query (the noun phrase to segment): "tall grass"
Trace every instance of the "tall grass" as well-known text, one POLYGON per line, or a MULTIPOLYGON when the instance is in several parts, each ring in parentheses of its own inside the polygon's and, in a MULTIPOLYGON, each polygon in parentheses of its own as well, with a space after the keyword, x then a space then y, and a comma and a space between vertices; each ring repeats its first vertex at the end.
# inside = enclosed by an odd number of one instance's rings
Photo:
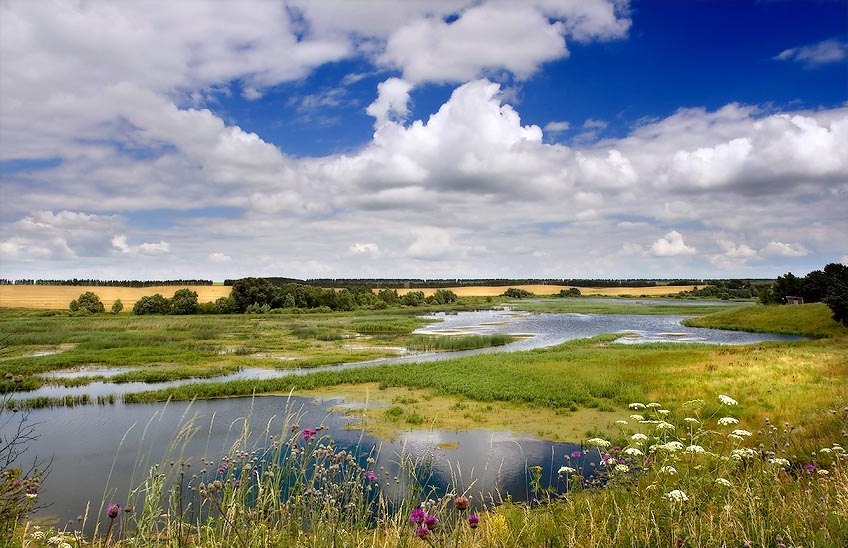
POLYGON ((505 345, 515 340, 514 336, 506 334, 494 334, 492 335, 421 335, 411 338, 407 345, 411 350, 432 351, 457 351, 505 345))
MULTIPOLYGON (((737 401, 722 395, 709 401, 695 400, 673 410, 656 403, 631 403, 631 413, 617 422, 619 433, 608 439, 585 439, 584 450, 555 457, 562 465, 551 487, 544 486, 533 461, 527 464, 534 498, 527 503, 510 503, 508 497, 469 501, 455 476, 452 489, 440 496, 428 488, 428 464, 399 454, 400 474, 394 479, 375 467, 374 459, 339 449, 319 428, 303 427, 290 420, 286 429, 263 446, 248 446, 248 434, 218 461, 204 461, 205 470, 193 476, 180 460, 173 466, 157 465, 141 480, 127 502, 105 500, 94 538, 84 539, 80 530, 54 530, 27 524, 16 539, 29 548, 86 542, 95 547, 118 546, 324 547, 329 546, 368 546, 378 548, 425 546, 511 547, 752 546, 760 547, 797 546, 838 547, 848 544, 848 456, 841 442, 824 444, 811 451, 796 452, 793 429, 769 422, 753 426, 739 422, 737 401), (591 453, 600 456, 600 464, 588 477, 584 472, 591 453), (748 429, 763 429, 762 441, 757 445, 748 429)), ((837 414, 843 428, 848 426, 847 408, 837 414)))

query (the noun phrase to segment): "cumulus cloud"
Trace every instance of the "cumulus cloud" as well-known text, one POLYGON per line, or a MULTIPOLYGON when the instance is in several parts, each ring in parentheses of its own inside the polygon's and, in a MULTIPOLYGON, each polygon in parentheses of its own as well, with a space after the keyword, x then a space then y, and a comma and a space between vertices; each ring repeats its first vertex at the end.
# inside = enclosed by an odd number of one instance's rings
POLYGON ((349 249, 350 253, 354 255, 363 256, 376 256, 380 254, 379 246, 375 243, 371 242, 357 242, 352 245, 349 249))
POLYGON ((376 119, 375 126, 379 126, 388 121, 401 121, 405 120, 408 114, 409 93, 412 88, 411 84, 399 78, 390 78, 385 81, 378 84, 378 96, 376 100, 367 107, 366 112, 376 119))
POLYGON ((832 63, 837 63, 845 60, 848 55, 848 41, 836 39, 828 39, 818 43, 787 49, 778 54, 774 59, 784 61, 793 61, 801 63, 810 68, 832 63))
POLYGON ((168 254, 170 251, 170 243, 162 241, 151 243, 144 243, 134 246, 128 244, 126 235, 122 234, 118 234, 113 237, 111 241, 112 246, 123 254, 136 255, 134 254, 154 256, 168 254))
POLYGON ((786 243, 778 241, 770 241, 761 251, 764 255, 782 257, 798 257, 807 255, 808 251, 803 246, 799 244, 786 243))
POLYGON ((12 223, 11 228, 13 235, 0 243, 0 252, 8 258, 15 258, 25 260, 41 258, 71 259, 82 256, 102 256, 108 253, 110 235, 122 225, 122 219, 114 215, 96 215, 73 211, 64 210, 59 212, 47 211, 37 211, 12 223))
POLYGON ((649 253, 654 256, 663 257, 686 255, 692 255, 696 253, 695 248, 686 245, 682 235, 674 230, 665 235, 665 237, 658 239, 650 246, 649 253))

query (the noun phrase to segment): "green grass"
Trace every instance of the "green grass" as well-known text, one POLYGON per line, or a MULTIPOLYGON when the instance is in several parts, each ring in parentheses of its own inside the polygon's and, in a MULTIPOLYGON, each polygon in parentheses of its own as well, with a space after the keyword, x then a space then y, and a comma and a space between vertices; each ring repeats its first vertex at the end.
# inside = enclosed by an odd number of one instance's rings
MULTIPOLYGON (((162 391, 127 395, 127 401, 137 402, 246 395, 257 393, 309 390, 348 384, 377 383, 384 386, 426 389, 434 394, 481 402, 507 402, 554 409, 590 408, 599 409, 619 409, 632 401, 658 400, 677 405, 713 394, 745 395, 749 404, 740 407, 740 416, 758 424, 766 418, 801 425, 812 442, 834 434, 830 410, 842 408, 848 400, 848 330, 838 326, 831 338, 792 342, 772 342, 740 346, 684 345, 671 343, 639 345, 616 344, 614 335, 571 341, 555 347, 530 351, 471 356, 425 364, 399 364, 329 372, 270 380, 188 385, 162 391)), ((827 308, 819 307, 802 308, 812 326, 829 321, 827 308)), ((765 314, 784 314, 782 309, 763 308, 765 314)), ((770 325, 779 320, 762 318, 762 323, 770 325)), ((713 327, 728 327, 723 322, 713 322, 713 327)))
POLYGON ((516 337, 505 334, 495 334, 493 335, 421 335, 411 338, 408 344, 408 348, 415 350, 428 351, 457 351, 491 347, 504 345, 514 341, 516 337))
POLYGON ((685 325, 701 327, 729 329, 754 332, 768 332, 803 335, 814 337, 828 337, 844 335, 845 327, 834 321, 826 304, 818 303, 817 304, 795 305, 791 306, 785 305, 759 305, 720 311, 710 315, 684 321, 685 325))

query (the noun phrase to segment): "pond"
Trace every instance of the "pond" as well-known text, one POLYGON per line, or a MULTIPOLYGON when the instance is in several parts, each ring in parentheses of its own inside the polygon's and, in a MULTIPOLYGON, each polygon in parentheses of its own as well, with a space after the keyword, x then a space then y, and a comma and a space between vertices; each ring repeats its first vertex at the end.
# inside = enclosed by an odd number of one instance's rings
MULTIPOLYGON (((431 462, 428 483, 438 491, 469 488, 477 501, 509 496, 518 501, 531 497, 528 467, 541 465, 543 484, 561 487, 556 471, 567 462, 565 456, 583 449, 572 444, 548 442, 494 431, 412 431, 388 443, 351 428, 351 417, 330 411, 340 400, 318 401, 306 398, 269 396, 253 398, 236 398, 164 404, 89 406, 33 410, 28 420, 37 425, 38 438, 28 445, 27 457, 52 458, 51 472, 43 484, 40 515, 63 523, 83 513, 88 500, 96 514, 102 501, 123 503, 131 487, 138 484, 151 465, 174 457, 166 452, 183 421, 196 416, 198 433, 180 452, 199 471, 203 458, 217 464, 230 451, 243 424, 250 423, 252 432, 278 432, 287 414, 295 410, 303 427, 326 426, 325 433, 363 459, 372 454, 377 461, 372 468, 380 474, 380 487, 388 497, 399 497, 405 485, 393 479, 399 475, 399 454, 407 454, 413 459, 431 462)), ((620 343, 670 342, 742 344, 774 340, 796 340, 800 337, 683 327, 680 316, 601 315, 593 314, 533 314, 504 310, 438 314, 440 321, 418 331, 431 334, 470 333, 488 334, 503 333, 527 335, 506 346, 445 354, 425 354, 338 365, 333 368, 439 360, 461 355, 523 350, 554 345, 564 341, 607 333, 620 333, 620 343)), ((71 394, 118 394, 207 380, 190 380, 165 383, 111 383, 106 381, 70 388, 50 386, 25 394, 55 396, 71 394)), ((255 378, 308 373, 327 368, 302 370, 245 369, 233 375, 212 379, 255 378)), ((259 434, 248 442, 261 449, 271 442, 259 434)), ((597 453, 586 464, 588 470, 597 464, 597 453)))
MULTIPOLYGON (((37 409, 28 418, 37 426, 38 438, 28 445, 28 455, 54 459, 39 496, 40 517, 75 528, 89 501, 91 515, 98 515, 101 502, 126 504, 129 491, 140 483, 150 466, 182 459, 191 464, 188 474, 202 475, 205 467, 209 474, 235 446, 259 450, 269 447, 273 438, 289 436, 287 417, 294 415, 301 428, 325 426, 321 434, 334 440, 337 448, 345 448, 363 462, 370 456, 376 461, 368 467, 378 473, 378 489, 390 500, 402 498, 406 487, 400 467, 401 455, 407 455, 413 462, 427 463, 426 482, 439 496, 449 489, 468 492, 476 504, 497 502, 508 494, 515 500, 527 500, 532 496, 528 468, 541 465, 543 485, 559 486, 557 471, 574 451, 584 451, 578 444, 548 442, 494 431, 412 431, 393 441, 384 441, 349 427, 354 419, 331 410, 339 399, 314 400, 309 398, 271 396, 140 405, 82 406, 69 409, 37 409), (182 447, 168 451, 180 427, 191 418, 198 432, 182 447), (244 445, 236 443, 246 423, 253 433, 244 445)), ((598 464, 599 453, 587 452, 580 461, 591 469, 598 464)))

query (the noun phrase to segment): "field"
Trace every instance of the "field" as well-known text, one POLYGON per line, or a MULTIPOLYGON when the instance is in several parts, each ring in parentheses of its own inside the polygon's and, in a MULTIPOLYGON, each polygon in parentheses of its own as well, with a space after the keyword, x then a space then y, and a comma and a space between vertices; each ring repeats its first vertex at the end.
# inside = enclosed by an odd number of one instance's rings
MULTIPOLYGON (((638 287, 611 287, 607 288, 551 285, 515 285, 513 286, 464 286, 444 288, 452 291, 461 297, 494 297, 502 294, 511 287, 522 289, 541 296, 559 294, 560 290, 575 287, 580 290, 582 295, 589 296, 650 296, 654 297, 672 295, 700 286, 660 286, 638 287)), ((400 295, 412 291, 421 291, 427 296, 431 295, 437 290, 433 288, 412 288, 397 291, 400 295)))
POLYGON ((221 297, 228 297, 232 289, 227 286, 212 285, 192 286, 156 286, 140 288, 122 287, 92 286, 6 285, 0 285, 0 308, 57 309, 68 309, 69 302, 88 290, 99 296, 108 311, 116 299, 121 300, 126 310, 131 309, 134 303, 142 297, 159 293, 168 299, 178 290, 187 287, 198 294, 198 301, 202 303, 214 301, 221 297))
MULTIPOLYGON (((98 295, 108 311, 115 299, 120 299, 128 311, 139 298, 159 293, 167 298, 171 298, 176 290, 186 287, 198 293, 198 302, 210 302, 229 295, 231 291, 231 287, 222 285, 184 286, 157 286, 141 288, 93 286, 0 285, 0 308, 57 309, 67 309, 69 302, 84 292, 91 291, 98 295)), ((578 288, 583 295, 592 296, 661 296, 675 294, 692 288, 688 286, 657 286, 637 288, 578 288)), ((485 286, 448 288, 461 297, 492 297, 500 295, 510 287, 517 287, 541 295, 558 294, 561 289, 567 289, 573 286, 539 285, 522 285, 520 286, 486 287, 485 286)), ((422 291, 427 296, 431 295, 437 290, 432 288, 398 290, 399 295, 412 291, 422 291)))
MULTIPOLYGON (((336 461, 331 440, 310 441, 297 430, 276 446, 304 448, 303 458, 275 460, 282 465, 248 483, 223 474, 217 492, 190 491, 190 504, 207 508, 212 520, 201 524, 163 489, 165 474, 152 473, 138 489, 147 495, 143 510, 112 521, 101 512, 91 518, 102 523, 92 546, 304 546, 369 546, 377 548, 424 546, 508 547, 591 546, 803 546, 836 547, 848 544, 848 456, 842 449, 848 441, 848 330, 832 321, 828 308, 821 304, 792 307, 744 306, 690 319, 694 325, 807 334, 810 340, 723 347, 673 344, 620 345, 609 334, 529 352, 471 356, 420 365, 407 364, 315 373, 301 377, 198 385, 130 395, 127 403, 271 393, 344 396, 348 401, 379 401, 387 406, 354 411, 368 430, 386 438, 409 429, 504 429, 548 439, 584 440, 586 450, 602 454, 604 488, 592 487, 575 472, 582 462, 567 455, 551 455, 562 465, 559 481, 574 486, 565 496, 537 490, 538 502, 459 510, 454 497, 437 498, 423 506, 434 525, 422 543, 409 513, 429 497, 426 491, 412 489, 403 501, 390 505, 378 496, 382 485, 393 483, 378 470, 357 469, 337 485, 320 483, 336 461), (312 493, 319 485, 335 498, 294 496, 281 505, 277 493, 291 482, 312 493), (377 506, 346 506, 342 513, 337 497, 361 502, 374 489, 377 506)), ((128 315, 75 318, 9 310, 0 312, 0 331, 9 338, 0 371, 23 374, 81 364, 119 365, 141 360, 140 376, 179 370, 179 374, 195 374, 267 359, 265 354, 302 352, 306 363, 340 352, 346 346, 344 335, 358 328, 372 336, 356 344, 400 344, 417 323, 411 315, 394 312, 258 316, 136 317, 128 315), (244 346, 245 352, 219 354, 222 345, 244 346), (61 349, 57 354, 33 356, 33 349, 61 349)), ((75 535, 29 524, 19 526, 14 546, 42 547, 51 534, 74 543, 75 535)), ((580 299, 554 299, 557 310, 581 309, 580 299)), ((427 481, 413 462, 406 477, 395 481, 427 481)), ((527 463, 528 480, 532 487, 534 467, 527 463)))

